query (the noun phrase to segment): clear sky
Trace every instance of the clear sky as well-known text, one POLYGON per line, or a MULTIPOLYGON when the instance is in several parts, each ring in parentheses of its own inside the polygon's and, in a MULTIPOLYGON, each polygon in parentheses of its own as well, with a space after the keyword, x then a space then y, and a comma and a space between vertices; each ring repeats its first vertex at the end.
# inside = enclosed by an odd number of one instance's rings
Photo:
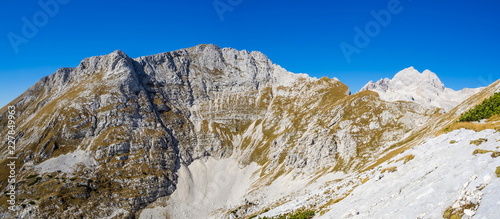
POLYGON ((493 0, 434 1, 428 0, 328 0, 306 1, 226 0, 185 0, 181 1, 159 0, 32 0, 4 1, 0 11, 0 106, 5 105, 19 95, 42 77, 50 74, 60 67, 76 67, 83 58, 107 54, 119 48, 133 58, 194 46, 198 44, 211 43, 224 47, 261 51, 273 61, 292 72, 308 74, 315 77, 337 77, 355 92, 368 81, 392 76, 400 70, 412 66, 421 71, 428 69, 438 74, 447 87, 455 89, 484 86, 500 78, 500 2, 493 0))

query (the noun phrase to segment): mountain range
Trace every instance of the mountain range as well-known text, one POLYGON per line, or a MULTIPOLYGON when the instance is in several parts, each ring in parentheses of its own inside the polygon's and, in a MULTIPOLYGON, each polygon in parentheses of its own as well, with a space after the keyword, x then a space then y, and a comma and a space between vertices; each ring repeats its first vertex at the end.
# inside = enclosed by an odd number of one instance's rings
MULTIPOLYGON (((492 218, 500 213, 498 203, 500 180, 495 175, 495 167, 500 165, 500 160, 492 155, 500 150, 496 143, 500 136, 494 129, 474 130, 452 128, 460 115, 500 90, 500 80, 487 87, 454 91, 445 87, 436 75, 428 70, 421 73, 410 67, 396 74, 393 78, 368 83, 359 92, 352 94, 347 86, 335 78, 314 78, 304 74, 294 74, 273 63, 261 52, 242 51, 205 44, 185 49, 132 59, 121 51, 85 59, 76 68, 62 68, 38 82, 0 111, 0 124, 8 124, 8 106, 15 106, 17 114, 15 139, 17 143, 16 212, 8 209, 8 171, 3 169, 0 180, 0 216, 26 218, 269 218, 310 212, 318 218, 383 218, 394 217, 431 218, 457 215, 465 217, 492 218), (477 146, 469 142, 485 138, 477 146), (485 153, 472 153, 479 148, 485 153)), ((1 165, 8 165, 7 147, 4 143, 0 157, 1 165)), ((482 121, 490 127, 497 127, 495 121, 482 121)), ((9 129, 2 127, 1 134, 7 136, 9 129)))

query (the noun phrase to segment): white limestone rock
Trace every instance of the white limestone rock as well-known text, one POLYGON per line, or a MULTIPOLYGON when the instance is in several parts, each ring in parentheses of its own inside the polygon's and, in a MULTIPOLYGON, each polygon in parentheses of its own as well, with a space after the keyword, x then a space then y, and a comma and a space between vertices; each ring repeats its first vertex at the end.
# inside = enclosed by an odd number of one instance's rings
POLYGON ((472 95, 478 93, 483 88, 477 88, 473 89, 467 88, 457 91, 445 87, 436 74, 428 70, 423 71, 422 73, 418 72, 415 68, 409 67, 399 72, 391 79, 385 78, 375 82, 370 81, 359 91, 367 90, 371 90, 379 93, 381 99, 388 101, 402 101, 415 102, 427 107, 435 107, 444 109, 446 111, 450 110, 472 95))

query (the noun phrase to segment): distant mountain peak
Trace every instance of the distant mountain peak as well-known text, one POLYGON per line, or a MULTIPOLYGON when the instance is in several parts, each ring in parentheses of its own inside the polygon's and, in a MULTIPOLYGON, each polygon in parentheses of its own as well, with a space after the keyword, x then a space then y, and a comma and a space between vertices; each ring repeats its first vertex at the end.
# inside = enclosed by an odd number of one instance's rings
POLYGON ((442 108, 448 111, 463 101, 470 96, 480 91, 482 88, 472 89, 465 89, 458 92, 446 87, 435 73, 427 69, 420 73, 418 70, 413 67, 409 67, 399 71, 392 79, 384 78, 376 82, 370 81, 359 91, 370 90, 377 92, 383 100, 390 101, 402 101, 415 102, 427 107, 433 107, 442 108))
POLYGON ((431 72, 430 70, 426 70, 421 73, 413 67, 409 67, 399 72, 395 75, 391 81, 395 84, 396 82, 405 86, 415 87, 424 86, 430 86, 442 90, 445 88, 444 85, 435 73, 431 72))

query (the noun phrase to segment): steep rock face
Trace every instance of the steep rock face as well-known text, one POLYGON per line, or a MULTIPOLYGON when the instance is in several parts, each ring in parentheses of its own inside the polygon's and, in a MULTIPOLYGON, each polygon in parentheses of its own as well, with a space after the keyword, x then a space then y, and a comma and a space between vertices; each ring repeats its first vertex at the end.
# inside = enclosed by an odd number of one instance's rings
POLYGON ((402 101, 415 102, 427 107, 433 107, 442 108, 446 111, 448 111, 472 95, 480 91, 482 88, 471 89, 467 88, 457 91, 445 87, 436 74, 428 70, 423 71, 422 73, 418 72, 415 68, 409 67, 399 72, 391 79, 385 78, 375 82, 370 81, 360 90, 371 90, 377 92, 383 100, 390 101, 402 101))
MULTIPOLYGON (((293 74, 274 64, 263 53, 242 51, 210 45, 201 45, 196 47, 133 59, 119 50, 104 56, 86 58, 77 68, 64 68, 41 80, 13 102, 19 115, 17 132, 20 171, 18 177, 19 201, 27 206, 20 210, 22 217, 96 217, 134 217, 147 205, 172 194, 179 185, 177 172, 195 161, 212 159, 223 160, 232 156, 241 167, 251 166, 259 175, 251 184, 266 186, 284 174, 309 175, 339 171, 352 171, 363 168, 417 128, 425 125, 438 112, 415 103, 382 101, 374 91, 363 91, 351 96, 347 87, 336 79, 312 78, 302 74, 293 74)), ((6 107, 0 110, 0 123, 6 124, 6 107)), ((0 185, 3 190, 7 185, 6 174, 2 174, 0 185)), ((1 154, 2 165, 6 164, 5 153, 1 154)), ((2 214, 7 215, 6 206, 2 206, 2 214)), ((259 199, 257 195, 248 198, 259 199)))
MULTIPOLYGON (((132 212, 162 196, 170 194, 175 188, 176 177, 174 173, 179 161, 176 155, 178 150, 175 138, 172 137, 172 132, 162 121, 155 104, 151 101, 148 92, 139 80, 140 75, 133 67, 133 61, 122 52, 118 51, 106 56, 85 59, 76 69, 61 69, 53 75, 44 78, 13 102, 19 114, 18 125, 18 160, 26 171, 19 174, 19 200, 36 199, 37 206, 22 212, 25 217, 47 217, 55 215, 62 217, 77 215, 86 217, 95 216, 103 217, 122 208, 132 212), (35 184, 30 185, 27 175, 36 173, 39 165, 51 158, 57 158, 61 155, 80 150, 85 151, 99 165, 79 166, 73 170, 66 170, 70 167, 61 165, 51 173, 39 172, 41 179, 35 184), (96 213, 95 208, 103 209, 96 213)), ((2 180, 2 186, 7 185, 2 180)))

